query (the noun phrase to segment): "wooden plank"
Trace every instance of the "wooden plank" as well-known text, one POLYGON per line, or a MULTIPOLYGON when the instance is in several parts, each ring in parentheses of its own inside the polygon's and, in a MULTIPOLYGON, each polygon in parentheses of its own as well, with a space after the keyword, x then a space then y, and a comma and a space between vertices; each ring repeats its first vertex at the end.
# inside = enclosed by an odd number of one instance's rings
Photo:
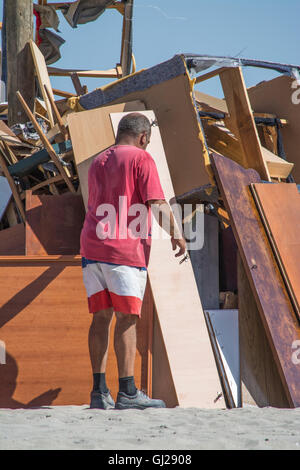
POLYGON ((259 311, 260 315, 285 392, 290 407, 300 406, 300 367, 291 360, 293 342, 300 339, 300 326, 291 303, 278 267, 270 246, 249 188, 250 183, 260 183, 259 174, 253 170, 246 170, 228 158, 213 153, 211 158, 219 189, 223 197, 224 203, 230 217, 233 230, 243 262, 259 311))
POLYGON ((106 107, 93 110, 70 114, 68 117, 68 123, 74 154, 74 158, 80 182, 81 191, 85 206, 87 207, 88 192, 87 179, 89 167, 95 156, 106 148, 114 144, 115 139, 109 119, 109 112, 119 112, 145 109, 143 103, 134 101, 106 107))
POLYGON ((80 234, 84 219, 85 213, 81 195, 67 193, 60 195, 33 195, 31 191, 26 191, 26 255, 64 255, 79 254, 80 250, 80 234))
POLYGON ((238 253, 237 265, 238 277, 238 298, 239 320, 240 356, 240 364, 242 387, 242 403, 247 404, 256 405, 260 407, 270 406, 284 408, 290 407, 289 405, 281 379, 277 369, 265 330, 241 258, 238 253))
POLYGON ((68 69, 64 69, 53 67, 48 67, 47 69, 47 73, 51 76, 70 76, 70 78, 73 73, 76 73, 79 77, 100 78, 118 78, 118 74, 116 69, 100 70, 88 70, 68 69))
POLYGON ((0 256, 8 256, 25 255, 25 228, 24 224, 16 224, 15 226, 0 231, 0 256))
POLYGON ((263 158, 261 147, 250 104, 240 66, 235 68, 229 68, 220 73, 220 78, 232 124, 234 124, 234 132, 240 143, 243 152, 240 163, 245 168, 252 168, 256 170, 262 179, 269 181, 270 178, 266 163, 263 158))
MULTIPOLYGON (((66 257, 60 256, 58 260, 54 261, 45 256, 42 262, 29 257, 13 261, 0 259, 0 336, 7 346, 6 354, 7 364, 0 368, 0 408, 21 408, 55 405, 78 405, 89 404, 92 379, 88 348, 88 332, 92 316, 88 313, 86 293, 82 280, 81 259, 68 261, 66 257)), ((147 384, 142 379, 142 366, 147 358, 148 330, 140 320, 138 326, 138 346, 135 364, 135 375, 136 385, 140 388, 147 388, 147 384)), ((107 383, 115 399, 119 387, 117 367, 113 346, 114 322, 111 329, 107 368, 107 383)))
POLYGON ((48 117, 50 121, 52 128, 54 125, 54 121, 51 106, 46 92, 44 87, 46 85, 51 94, 54 101, 54 96, 52 90, 51 84, 45 60, 43 55, 33 40, 31 40, 30 45, 31 51, 35 66, 37 76, 41 92, 47 109, 48 117))
POLYGON ((298 190, 296 184, 282 184, 277 183, 268 185, 264 184, 256 184, 252 186, 253 194, 270 242, 272 246, 295 310, 300 321, 300 242, 299 238, 300 228, 300 199, 298 190))
MULTIPOLYGON (((171 374, 177 396, 179 406, 186 407, 194 406, 206 408, 225 408, 224 398, 217 399, 221 391, 221 386, 201 304, 192 266, 190 260, 181 264, 174 256, 169 237, 160 235, 159 237, 153 236, 150 260, 148 268, 149 277, 156 308, 157 315, 168 359, 171 374), (178 334, 180 330, 180 341, 178 341, 178 334), (184 315, 177 314, 184 311, 184 315)), ((163 147, 159 126, 153 126, 150 143, 146 149, 155 160, 163 190, 167 201, 174 200, 175 195, 163 147)), ((120 120, 126 113, 112 113, 111 118, 115 134, 120 120)), ((153 111, 140 111, 152 122, 156 121, 156 117, 153 111)), ((161 233, 154 219, 153 234, 161 233)), ((167 396, 167 389, 163 396, 167 396)))
POLYGON ((218 310, 205 310, 205 313, 209 320, 213 329, 214 335, 217 345, 218 350, 227 380, 227 384, 232 398, 232 407, 238 407, 242 406, 241 399, 240 362, 239 357, 239 335, 238 314, 238 310, 226 309, 218 310))

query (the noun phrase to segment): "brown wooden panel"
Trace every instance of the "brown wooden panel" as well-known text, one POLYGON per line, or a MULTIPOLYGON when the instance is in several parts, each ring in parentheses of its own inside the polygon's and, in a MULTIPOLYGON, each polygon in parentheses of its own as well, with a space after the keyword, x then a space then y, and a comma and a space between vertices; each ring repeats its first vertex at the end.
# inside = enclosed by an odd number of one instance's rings
POLYGON ((240 367, 241 379, 243 386, 242 403, 255 404, 259 406, 289 407, 288 401, 283 387, 263 325, 243 264, 238 254, 237 264, 238 278, 238 298, 239 320, 240 362, 240 367))
POLYGON ((80 250, 80 234, 84 219, 85 214, 84 207, 81 195, 66 193, 62 195, 33 195, 31 191, 26 191, 26 255, 35 255, 60 254, 65 255, 78 254, 80 250))
POLYGON ((296 184, 278 184, 257 184, 253 185, 253 194, 257 203, 257 206, 280 268, 297 315, 300 320, 300 199, 298 190, 296 184))
MULTIPOLYGON (((53 405, 73 405, 88 404, 92 381, 92 376, 88 348, 88 331, 92 316, 88 312, 86 295, 82 280, 80 261, 64 261, 63 256, 60 261, 42 259, 35 261, 22 257, 11 262, 6 258, 0 261, 0 339, 6 343, 6 364, 0 364, 0 407, 8 407, 12 408, 53 405)), ((138 343, 135 367, 136 386, 148 389, 143 368, 147 369, 148 351, 148 328, 147 305, 143 309, 143 317, 138 324, 138 343)), ((117 366, 113 346, 113 327, 111 331, 107 370, 107 382, 115 398, 118 390, 117 366)))
POLYGON ((233 230, 251 287, 272 352, 289 403, 291 407, 300 406, 300 365, 292 362, 293 342, 300 339, 300 327, 295 314, 278 267, 269 243, 249 188, 249 184, 261 182, 259 176, 255 170, 245 170, 235 162, 221 155, 213 154, 211 158, 216 178, 227 210, 230 216, 233 230))
POLYGON ((19 255, 25 255, 25 228, 24 224, 16 224, 15 226, 0 231, 0 256, 19 255))

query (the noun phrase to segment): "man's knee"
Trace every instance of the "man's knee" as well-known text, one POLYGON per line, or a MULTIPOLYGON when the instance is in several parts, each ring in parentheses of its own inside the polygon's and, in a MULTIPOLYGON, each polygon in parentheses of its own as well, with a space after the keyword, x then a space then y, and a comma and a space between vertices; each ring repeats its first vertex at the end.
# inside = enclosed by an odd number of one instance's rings
POLYGON ((97 312, 93 313, 92 324, 93 325, 100 325, 106 323, 110 323, 111 320, 113 315, 113 310, 112 308, 108 308, 108 309, 101 310, 97 312))
POLYGON ((120 312, 116 312, 116 319, 117 323, 122 324, 131 325, 135 325, 137 321, 137 315, 129 314, 125 314, 120 312))

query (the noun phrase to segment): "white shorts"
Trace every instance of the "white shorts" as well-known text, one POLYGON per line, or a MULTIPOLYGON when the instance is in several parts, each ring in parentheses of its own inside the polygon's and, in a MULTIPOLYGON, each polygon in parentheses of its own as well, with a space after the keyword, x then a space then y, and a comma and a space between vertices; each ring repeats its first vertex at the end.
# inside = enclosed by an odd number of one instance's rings
POLYGON ((84 284, 87 292, 89 312, 93 313, 112 307, 115 311, 127 314, 134 314, 140 316, 143 298, 144 296, 147 278, 147 269, 143 268, 106 263, 82 258, 83 278, 84 284))

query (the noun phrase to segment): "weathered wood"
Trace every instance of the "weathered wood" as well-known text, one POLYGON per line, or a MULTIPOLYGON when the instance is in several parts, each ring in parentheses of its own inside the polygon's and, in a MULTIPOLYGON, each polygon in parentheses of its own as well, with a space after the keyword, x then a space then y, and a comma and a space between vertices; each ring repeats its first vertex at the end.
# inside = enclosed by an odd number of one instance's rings
POLYGON ((33 109, 34 103, 34 67, 29 48, 28 41, 32 39, 33 35, 33 0, 5 0, 5 8, 6 16, 5 20, 6 36, 7 58, 7 71, 8 109, 8 118, 9 126, 18 123, 26 123, 27 117, 16 97, 16 91, 20 90, 28 103, 30 108, 33 109))
POLYGON ((214 171, 223 200, 230 217, 233 230, 247 275, 255 298, 262 322, 285 393, 290 407, 300 406, 300 372, 299 365, 295 364, 291 359, 294 341, 300 340, 300 326, 291 303, 278 267, 270 246, 262 223, 249 189, 250 183, 260 183, 260 178, 257 172, 253 170, 246 170, 231 160, 220 155, 214 154, 211 157, 214 171))
POLYGON ((39 135, 42 142, 46 148, 49 154, 56 166, 58 170, 65 182, 69 190, 73 193, 76 193, 73 185, 65 170, 57 156, 52 146, 46 136, 41 129, 39 125, 24 99, 21 94, 17 92, 18 99, 19 99, 22 105, 33 125, 35 129, 39 135))
POLYGON ((266 164, 263 157, 258 135, 254 119, 240 66, 235 68, 228 68, 220 73, 220 78, 232 124, 234 124, 234 132, 239 141, 243 152, 239 163, 245 168, 252 168, 256 170, 262 179, 266 180, 270 180, 270 178, 266 164))
POLYGON ((300 241, 299 237, 300 229, 300 199, 298 190, 296 184, 282 184, 277 183, 269 185, 263 184, 254 184, 251 188, 253 194, 270 242, 284 279, 295 310, 300 321, 300 241))
POLYGON ((240 360, 241 378, 243 385, 246 389, 242 395, 242 400, 243 404, 255 404, 261 407, 267 406, 284 407, 289 406, 286 396, 273 356, 255 300, 240 256, 238 256, 237 264, 238 270, 238 298, 239 320, 240 354, 240 360))

